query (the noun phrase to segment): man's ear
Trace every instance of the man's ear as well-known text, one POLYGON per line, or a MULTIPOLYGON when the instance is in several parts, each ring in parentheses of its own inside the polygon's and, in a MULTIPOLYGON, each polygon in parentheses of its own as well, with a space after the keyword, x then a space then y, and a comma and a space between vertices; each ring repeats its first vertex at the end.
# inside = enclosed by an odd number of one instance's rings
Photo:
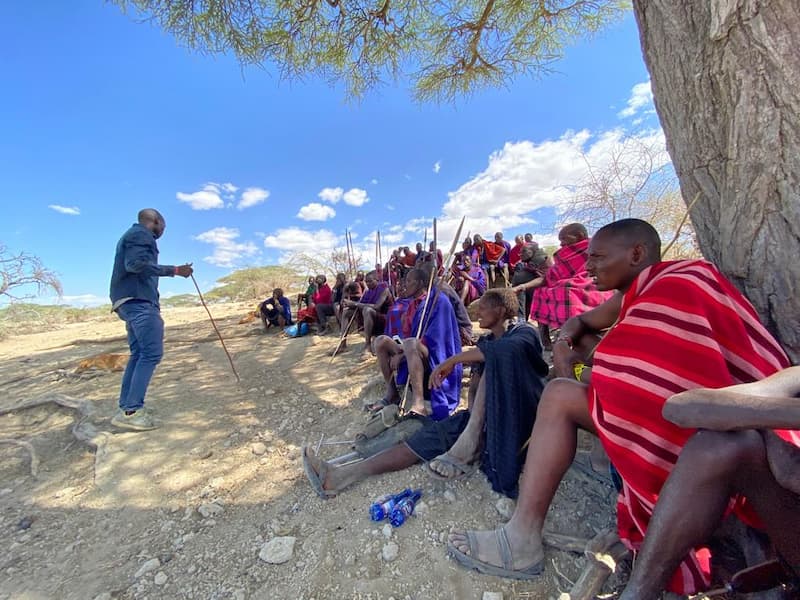
POLYGON ((645 262, 647 258, 647 250, 646 246, 642 243, 638 241, 631 249, 631 266, 638 266, 645 262))

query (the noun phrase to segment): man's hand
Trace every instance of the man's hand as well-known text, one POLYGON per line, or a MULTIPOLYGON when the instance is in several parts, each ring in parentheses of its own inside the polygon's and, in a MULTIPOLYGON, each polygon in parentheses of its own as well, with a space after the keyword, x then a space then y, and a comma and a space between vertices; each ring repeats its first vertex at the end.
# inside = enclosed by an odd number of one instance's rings
POLYGON ((429 378, 429 388, 432 389, 441 387, 443 382, 450 374, 453 371, 454 365, 449 363, 449 361, 445 361, 435 367, 429 378))
POLYGON ((562 341, 556 341, 553 345, 553 362, 555 371, 557 376, 570 378, 574 379, 574 373, 573 366, 577 363, 583 362, 581 356, 576 352, 566 343, 562 341))
POLYGON ((176 267, 176 275, 182 276, 182 277, 186 278, 190 277, 193 273, 192 263, 186 263, 188 264, 181 265, 176 267))

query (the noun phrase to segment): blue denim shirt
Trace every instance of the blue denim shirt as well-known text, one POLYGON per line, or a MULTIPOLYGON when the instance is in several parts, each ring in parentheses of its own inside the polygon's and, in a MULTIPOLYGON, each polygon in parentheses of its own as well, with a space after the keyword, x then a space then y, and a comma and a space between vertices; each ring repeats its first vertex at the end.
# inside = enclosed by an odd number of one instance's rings
POLYGON ((120 300, 128 299, 145 300, 159 307, 158 278, 162 276, 174 276, 175 266, 158 264, 158 250, 155 237, 150 230, 135 222, 123 235, 117 244, 110 286, 110 298, 114 309, 120 300))

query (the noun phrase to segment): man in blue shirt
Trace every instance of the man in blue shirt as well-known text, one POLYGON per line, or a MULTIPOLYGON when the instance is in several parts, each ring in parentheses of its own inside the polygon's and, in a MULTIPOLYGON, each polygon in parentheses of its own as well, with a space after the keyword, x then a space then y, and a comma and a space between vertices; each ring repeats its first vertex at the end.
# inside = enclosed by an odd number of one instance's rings
POLYGON ((133 224, 123 235, 117 244, 110 286, 110 296, 112 308, 125 323, 131 355, 122 379, 118 411, 111 422, 114 426, 136 431, 142 431, 157 428, 144 406, 144 398, 155 368, 162 358, 164 325, 160 312, 158 285, 158 277, 179 275, 186 278, 193 274, 192 264, 173 266, 158 264, 158 250, 156 241, 164 233, 165 221, 162 215, 154 209, 144 209, 138 212, 138 223, 133 224))

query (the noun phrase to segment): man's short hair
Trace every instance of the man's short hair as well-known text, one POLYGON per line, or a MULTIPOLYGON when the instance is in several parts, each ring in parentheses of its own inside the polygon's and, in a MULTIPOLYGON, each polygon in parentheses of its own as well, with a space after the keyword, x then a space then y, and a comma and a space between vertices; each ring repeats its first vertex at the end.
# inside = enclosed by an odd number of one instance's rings
POLYGON ((488 303, 492 307, 502 307, 504 310, 504 318, 509 319, 518 315, 519 309, 519 301, 516 293, 509 288, 490 288, 482 295, 479 301, 488 303))
POLYGON ((410 279, 418 282, 419 283, 427 284, 430 275, 426 276, 426 272, 425 267, 421 266, 410 269, 406 275, 407 282, 410 279))
POLYGON ((570 235, 577 237, 581 239, 588 239, 588 232, 585 226, 581 223, 574 222, 566 225, 561 229, 565 234, 570 235))
POLYGON ((596 232, 595 237, 599 235, 610 235, 616 238, 624 241, 627 245, 631 246, 637 243, 641 243, 646 247, 648 254, 658 261, 661 255, 661 241, 658 233, 653 226, 644 220, 633 218, 626 218, 608 224, 602 227, 596 232))

